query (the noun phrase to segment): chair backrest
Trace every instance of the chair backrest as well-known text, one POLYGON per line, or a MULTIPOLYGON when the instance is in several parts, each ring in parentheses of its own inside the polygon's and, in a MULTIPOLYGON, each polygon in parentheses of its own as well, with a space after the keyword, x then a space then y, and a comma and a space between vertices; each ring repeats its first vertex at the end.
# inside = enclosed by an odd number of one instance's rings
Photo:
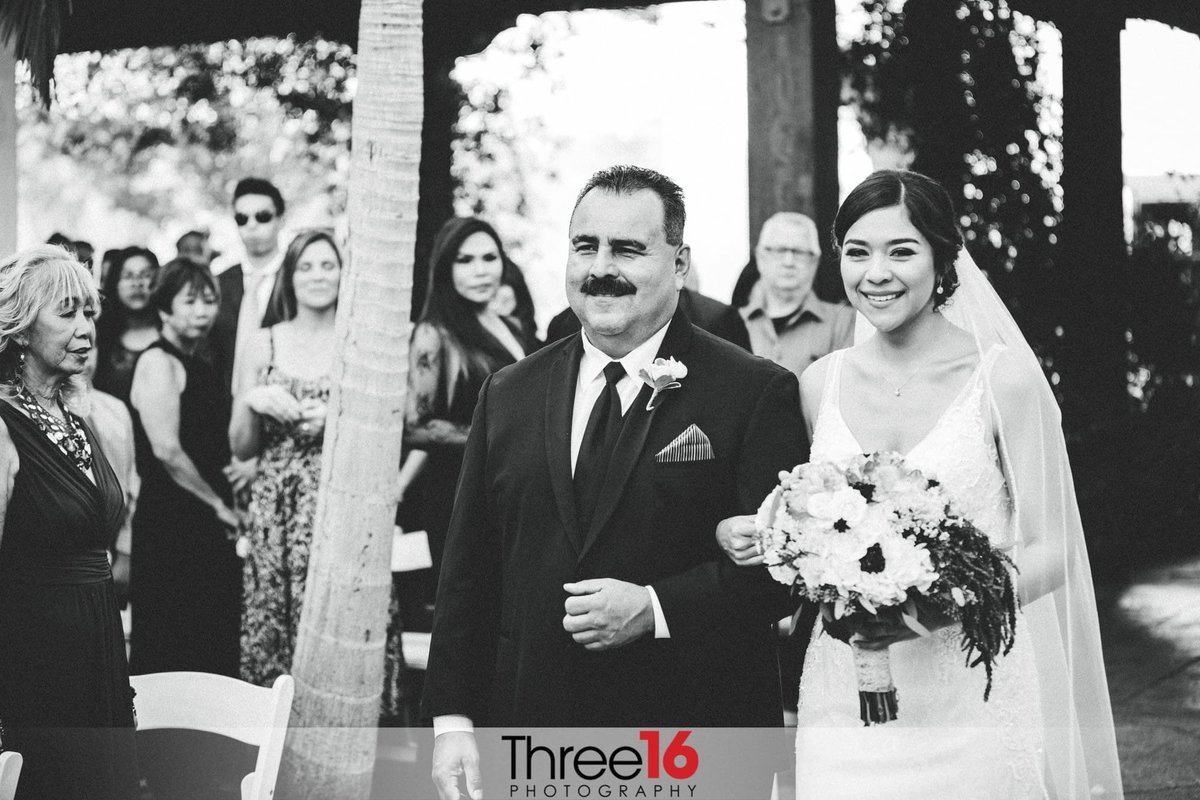
POLYGON ((269 800, 273 796, 284 745, 294 691, 294 680, 288 675, 278 677, 270 688, 260 687, 226 676, 195 672, 167 672, 132 676, 131 683, 136 692, 135 705, 139 730, 180 729, 203 731, 228 737, 259 747, 254 774, 247 775, 242 785, 242 800, 269 800))
POLYGON ((13 800, 15 794, 23 760, 19 753, 11 751, 0 752, 0 800, 13 800))

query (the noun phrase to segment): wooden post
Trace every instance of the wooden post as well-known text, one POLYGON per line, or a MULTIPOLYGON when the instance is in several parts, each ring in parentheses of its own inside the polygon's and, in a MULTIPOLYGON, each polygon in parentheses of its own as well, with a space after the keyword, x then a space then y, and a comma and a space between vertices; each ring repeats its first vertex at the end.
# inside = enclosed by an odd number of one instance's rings
POLYGON ((748 78, 749 162, 749 227, 752 246, 764 221, 778 211, 798 211, 813 217, 822 232, 830 229, 838 200, 837 157, 838 55, 835 28, 835 6, 832 0, 746 0, 748 78))
POLYGON ((1124 333, 1127 320, 1122 289, 1128 262, 1123 232, 1123 206, 1120 34, 1125 24, 1123 11, 1101 4, 1069 5, 1059 22, 1063 40, 1063 216, 1060 251, 1055 264, 1064 304, 1068 305, 1061 360, 1067 400, 1063 413, 1077 431, 1103 424, 1120 415, 1127 402, 1124 358, 1124 333))
POLYGON ((15 59, 10 47, 0 43, 0 258, 17 250, 18 192, 18 173, 16 152, 17 126, 15 103, 15 59))

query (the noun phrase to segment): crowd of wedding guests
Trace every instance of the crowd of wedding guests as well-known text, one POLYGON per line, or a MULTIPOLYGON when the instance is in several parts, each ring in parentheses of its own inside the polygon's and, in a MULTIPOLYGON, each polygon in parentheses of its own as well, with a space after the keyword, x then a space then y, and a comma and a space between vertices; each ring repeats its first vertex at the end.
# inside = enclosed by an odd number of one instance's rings
MULTIPOLYGON (((1 633, 4 642, 25 641, 29 648, 5 646, 0 678, 0 719, 7 746, 27 751, 21 795, 71 797, 100 770, 113 797, 129 791, 131 745, 118 734, 129 720, 128 675, 171 670, 208 671, 266 685, 291 669, 308 565, 330 381, 343 245, 330 230, 305 230, 284 242, 286 202, 277 187, 261 177, 238 181, 230 205, 245 257, 214 275, 214 252, 206 231, 188 230, 167 262, 139 245, 106 251, 95 265, 91 244, 59 234, 0 265, 0 318, 25 317, 0 329, 0 359, 17 404, 0 402, 9 433, 4 443, 23 464, 44 462, 52 441, 75 443, 76 472, 56 464, 44 479, 18 481, 8 501, 0 573, 18 580, 0 582, 1 603, 20 603, 20 629, 1 633), (69 758, 69 741, 38 740, 31 730, 47 720, 56 725, 101 725, 119 731, 89 746, 87 760, 69 758), (80 536, 46 565, 22 541, 47 524, 75 526, 80 536), (56 312, 63 306, 73 315, 53 345, 71 356, 63 361, 39 347, 37 302, 56 312), (23 503, 55 496, 65 518, 23 525, 23 503), (46 616, 65 608, 78 615, 74 627, 88 642, 56 638, 46 616), (12 589, 58 570, 79 586, 18 594, 12 589), (117 607, 132 609, 128 667, 117 607), (57 649, 79 645, 92 659, 57 659, 57 649), (111 593, 93 580, 106 573, 106 557, 114 580, 111 593), (44 687, 18 697, 4 694, 13 685, 44 687), (36 709, 54 694, 64 712, 36 709), (77 395, 79 417, 66 412, 77 395), (94 448, 105 457, 87 462, 94 448)), ((427 533, 430 567, 396 575, 382 718, 401 719, 406 693, 400 630, 429 630, 456 485, 479 390, 489 375, 540 348, 533 303, 520 267, 507 254, 500 233, 481 218, 448 219, 431 246, 426 294, 412 336, 397 523, 427 533)), ((769 220, 747 273, 753 280, 752 301, 738 310, 687 288, 680 303, 701 328, 800 370, 830 349, 848 343, 848 307, 818 300, 809 292, 820 252, 815 226, 800 214, 784 214, 769 220)), ((549 324, 548 342, 579 331, 580 323, 568 307, 549 324)))
MULTIPOLYGON (((205 231, 188 231, 167 263, 140 245, 106 252, 93 267, 91 245, 62 236, 0 262, 0 484, 8 478, 0 565, 0 738, 27 755, 22 797, 132 797, 130 674, 186 669, 225 674, 265 686, 291 669, 305 588, 335 347, 335 325, 344 246, 330 230, 304 230, 284 240, 286 200, 265 178, 238 181, 230 205, 245 254, 241 261, 213 275, 213 250, 205 231), (96 728, 86 743, 53 734, 55 728, 96 728), (133 609, 128 661, 118 607, 133 609)), ((480 218, 448 219, 433 241, 423 304, 412 334, 402 462, 397 467, 400 526, 426 532, 431 567, 396 576, 381 717, 401 717, 406 693, 400 630, 430 630, 458 483, 478 398, 489 376, 582 327, 570 307, 554 317, 541 341, 529 289, 496 229, 480 218)), ((695 325, 800 375, 815 361, 854 342, 855 313, 842 299, 820 299, 812 287, 822 257, 821 238, 811 218, 789 211, 767 219, 729 306, 685 287, 677 306, 695 325)), ((795 708, 804 637, 778 638, 785 707, 795 708)))

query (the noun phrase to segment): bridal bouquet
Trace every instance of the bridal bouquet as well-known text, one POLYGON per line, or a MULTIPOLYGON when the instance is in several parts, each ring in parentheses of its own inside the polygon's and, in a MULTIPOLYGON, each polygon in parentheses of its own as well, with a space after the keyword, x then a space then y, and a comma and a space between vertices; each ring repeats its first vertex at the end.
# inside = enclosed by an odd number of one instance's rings
MULTIPOLYGON (((768 570, 777 581, 792 586, 804 599, 820 603, 827 619, 851 618, 857 615, 899 615, 917 634, 930 634, 917 620, 917 601, 961 623, 965 660, 971 667, 983 664, 988 676, 984 699, 990 695, 994 663, 1013 646, 1017 609, 1009 557, 992 546, 986 535, 959 514, 941 485, 912 468, 896 452, 858 456, 844 467, 826 462, 807 462, 782 475, 780 484, 765 500, 757 513, 756 526, 768 570)), ((859 687, 861 717, 868 726, 897 719, 896 691, 890 676, 887 650, 864 650, 852 644, 859 687)))

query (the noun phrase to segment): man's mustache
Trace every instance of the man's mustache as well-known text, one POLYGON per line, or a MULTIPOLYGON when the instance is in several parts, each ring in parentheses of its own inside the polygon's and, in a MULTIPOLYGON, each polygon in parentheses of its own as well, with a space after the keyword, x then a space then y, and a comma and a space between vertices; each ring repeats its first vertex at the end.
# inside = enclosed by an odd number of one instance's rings
POLYGON ((617 276, 608 275, 604 276, 589 276, 581 286, 582 293, 586 295, 616 297, 635 294, 637 290, 631 283, 617 276))

